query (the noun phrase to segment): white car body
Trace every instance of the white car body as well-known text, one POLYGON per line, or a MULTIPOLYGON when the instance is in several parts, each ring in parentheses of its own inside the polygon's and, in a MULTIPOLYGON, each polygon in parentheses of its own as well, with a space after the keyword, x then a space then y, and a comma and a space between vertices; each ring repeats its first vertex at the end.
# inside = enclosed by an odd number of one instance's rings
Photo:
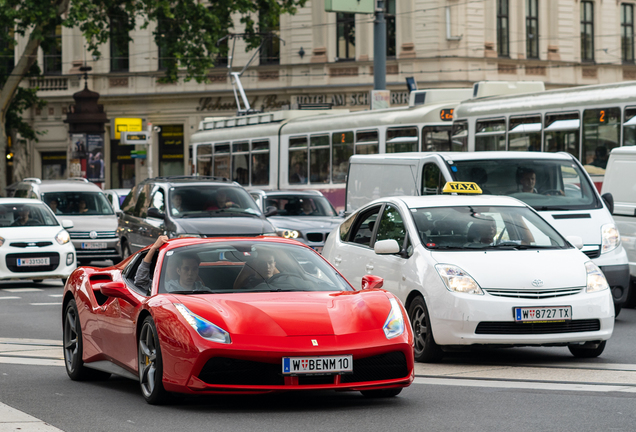
MULTIPOLYGON (((359 221, 369 209, 385 203, 397 208, 404 222, 410 254, 405 249, 395 254, 379 254, 374 251, 375 233, 371 237, 370 247, 343 240, 340 234, 347 229, 336 229, 328 238, 322 254, 355 286, 360 286, 362 277, 371 274, 384 278, 383 288, 395 294, 409 311, 414 298, 421 296, 426 304, 435 343, 441 346, 461 346, 485 344, 514 346, 533 345, 569 345, 587 343, 599 343, 612 337, 614 322, 614 307, 610 289, 590 293, 586 292, 587 280, 586 263, 591 259, 575 248, 536 250, 437 250, 424 247, 410 209, 440 207, 469 206, 505 206, 524 207, 536 214, 529 206, 513 198, 496 196, 437 196, 422 197, 393 197, 375 200, 352 214, 341 226, 354 231, 359 221), (516 324, 512 313, 515 307, 540 307, 572 306, 572 320, 599 320, 600 328, 596 331, 514 334, 504 330, 490 334, 476 331, 480 323, 503 323, 503 327, 516 324), (436 264, 450 264, 460 268, 470 275, 483 290, 482 295, 454 292, 447 288, 436 268, 436 264), (532 286, 533 282, 542 284, 540 290, 532 286), (537 293, 544 298, 532 298, 537 293)), ((382 217, 382 208, 376 221, 382 217)))
POLYGON ((14 215, 6 213, 1 215, 3 219, 0 230, 0 236, 3 240, 0 249, 0 280, 14 280, 29 279, 34 280, 58 278, 65 280, 76 268, 76 254, 75 249, 66 232, 67 241, 61 245, 55 238, 61 232, 66 230, 63 226, 71 228, 73 224, 69 221, 58 221, 45 203, 31 199, 9 198, 0 198, 0 205, 31 206, 41 206, 57 224, 46 226, 7 226, 14 215), (34 257, 49 258, 49 266, 39 266, 23 265, 17 260, 34 257), (60 261, 55 264, 56 259, 60 261))

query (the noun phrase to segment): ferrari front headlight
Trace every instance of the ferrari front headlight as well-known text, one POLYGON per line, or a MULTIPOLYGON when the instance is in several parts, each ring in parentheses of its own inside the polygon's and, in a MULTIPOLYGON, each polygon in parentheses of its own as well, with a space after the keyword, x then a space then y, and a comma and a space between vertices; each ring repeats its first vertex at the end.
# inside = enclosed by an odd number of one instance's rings
POLYGON ((278 231, 277 229, 277 234, 281 237, 288 239, 296 239, 301 236, 300 235, 299 231, 295 230, 279 229, 278 231))
POLYGON ((605 224, 601 227, 602 235, 602 242, 601 253, 605 253, 613 250, 617 248, 620 242, 620 235, 617 229, 614 224, 605 224))
POLYGON ((587 283, 586 292, 590 293, 595 292, 601 291, 610 288, 604 275, 598 266, 591 261, 585 263, 587 275, 587 283))
POLYGON ((400 306, 395 298, 390 298, 391 309, 389 314, 383 327, 384 332, 388 340, 400 335, 404 332, 405 328, 405 324, 404 319, 400 306))
POLYGON ((185 305, 178 303, 174 303, 174 305, 188 323, 196 330, 199 335, 205 339, 219 343, 230 344, 231 342, 231 338, 229 332, 221 328, 199 316, 191 312, 185 305))
POLYGON ((450 291, 460 293, 483 295, 483 292, 475 280, 466 272, 457 266, 446 264, 437 264, 435 267, 446 287, 450 291))
POLYGON ((70 241, 70 237, 69 233, 65 230, 61 230, 55 237, 55 240, 61 245, 68 243, 70 241))

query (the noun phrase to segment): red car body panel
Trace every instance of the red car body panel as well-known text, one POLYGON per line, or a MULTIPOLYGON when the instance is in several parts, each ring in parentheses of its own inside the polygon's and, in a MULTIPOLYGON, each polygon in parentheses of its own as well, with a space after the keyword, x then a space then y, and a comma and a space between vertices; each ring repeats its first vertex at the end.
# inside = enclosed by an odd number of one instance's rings
POLYGON ((391 309, 390 299, 393 295, 380 289, 336 292, 269 292, 218 294, 158 294, 158 283, 166 251, 178 247, 224 241, 249 241, 286 243, 307 247, 292 240, 264 238, 198 239, 173 239, 159 251, 151 295, 147 297, 136 290, 128 288, 136 306, 121 298, 106 298, 99 290, 107 282, 126 282, 121 273, 136 255, 115 266, 103 269, 87 267, 78 268, 69 278, 64 291, 64 306, 73 297, 77 302, 83 339, 83 361, 88 364, 95 361, 107 360, 138 376, 138 335, 140 323, 148 314, 152 316, 158 332, 163 362, 163 383, 166 390, 184 393, 258 393, 276 391, 321 389, 354 390, 376 389, 409 386, 414 379, 413 338, 406 312, 400 302, 406 331, 391 340, 386 338, 383 327, 391 309), (388 353, 402 353, 406 360, 406 374, 396 378, 346 383, 346 375, 333 375, 333 382, 305 383, 297 376, 284 376, 284 383, 260 385, 248 384, 206 383, 199 377, 210 359, 223 358, 268 364, 282 372, 282 357, 352 355, 355 361, 388 353), (192 312, 226 330, 231 336, 231 344, 218 343, 202 338, 175 307, 175 303, 182 303, 192 312))

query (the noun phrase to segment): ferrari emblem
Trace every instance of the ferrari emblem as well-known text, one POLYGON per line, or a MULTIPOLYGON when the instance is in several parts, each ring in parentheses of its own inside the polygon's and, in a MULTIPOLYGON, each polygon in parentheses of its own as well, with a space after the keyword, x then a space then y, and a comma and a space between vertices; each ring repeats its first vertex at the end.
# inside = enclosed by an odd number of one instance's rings
POLYGON ((318 346, 318 341, 314 339, 311 340, 313 346, 318 346))

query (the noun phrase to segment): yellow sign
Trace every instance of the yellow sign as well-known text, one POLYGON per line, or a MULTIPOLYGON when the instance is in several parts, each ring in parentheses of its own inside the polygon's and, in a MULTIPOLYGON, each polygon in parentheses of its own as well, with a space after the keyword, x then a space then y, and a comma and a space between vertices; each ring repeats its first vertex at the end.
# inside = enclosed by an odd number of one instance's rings
POLYGON ((476 183, 472 182, 447 182, 444 187, 442 193, 451 193, 474 194, 482 194, 482 190, 476 183))
POLYGON ((114 123, 115 130, 114 133, 114 139, 121 140, 121 132, 142 132, 142 118, 115 118, 114 123))

